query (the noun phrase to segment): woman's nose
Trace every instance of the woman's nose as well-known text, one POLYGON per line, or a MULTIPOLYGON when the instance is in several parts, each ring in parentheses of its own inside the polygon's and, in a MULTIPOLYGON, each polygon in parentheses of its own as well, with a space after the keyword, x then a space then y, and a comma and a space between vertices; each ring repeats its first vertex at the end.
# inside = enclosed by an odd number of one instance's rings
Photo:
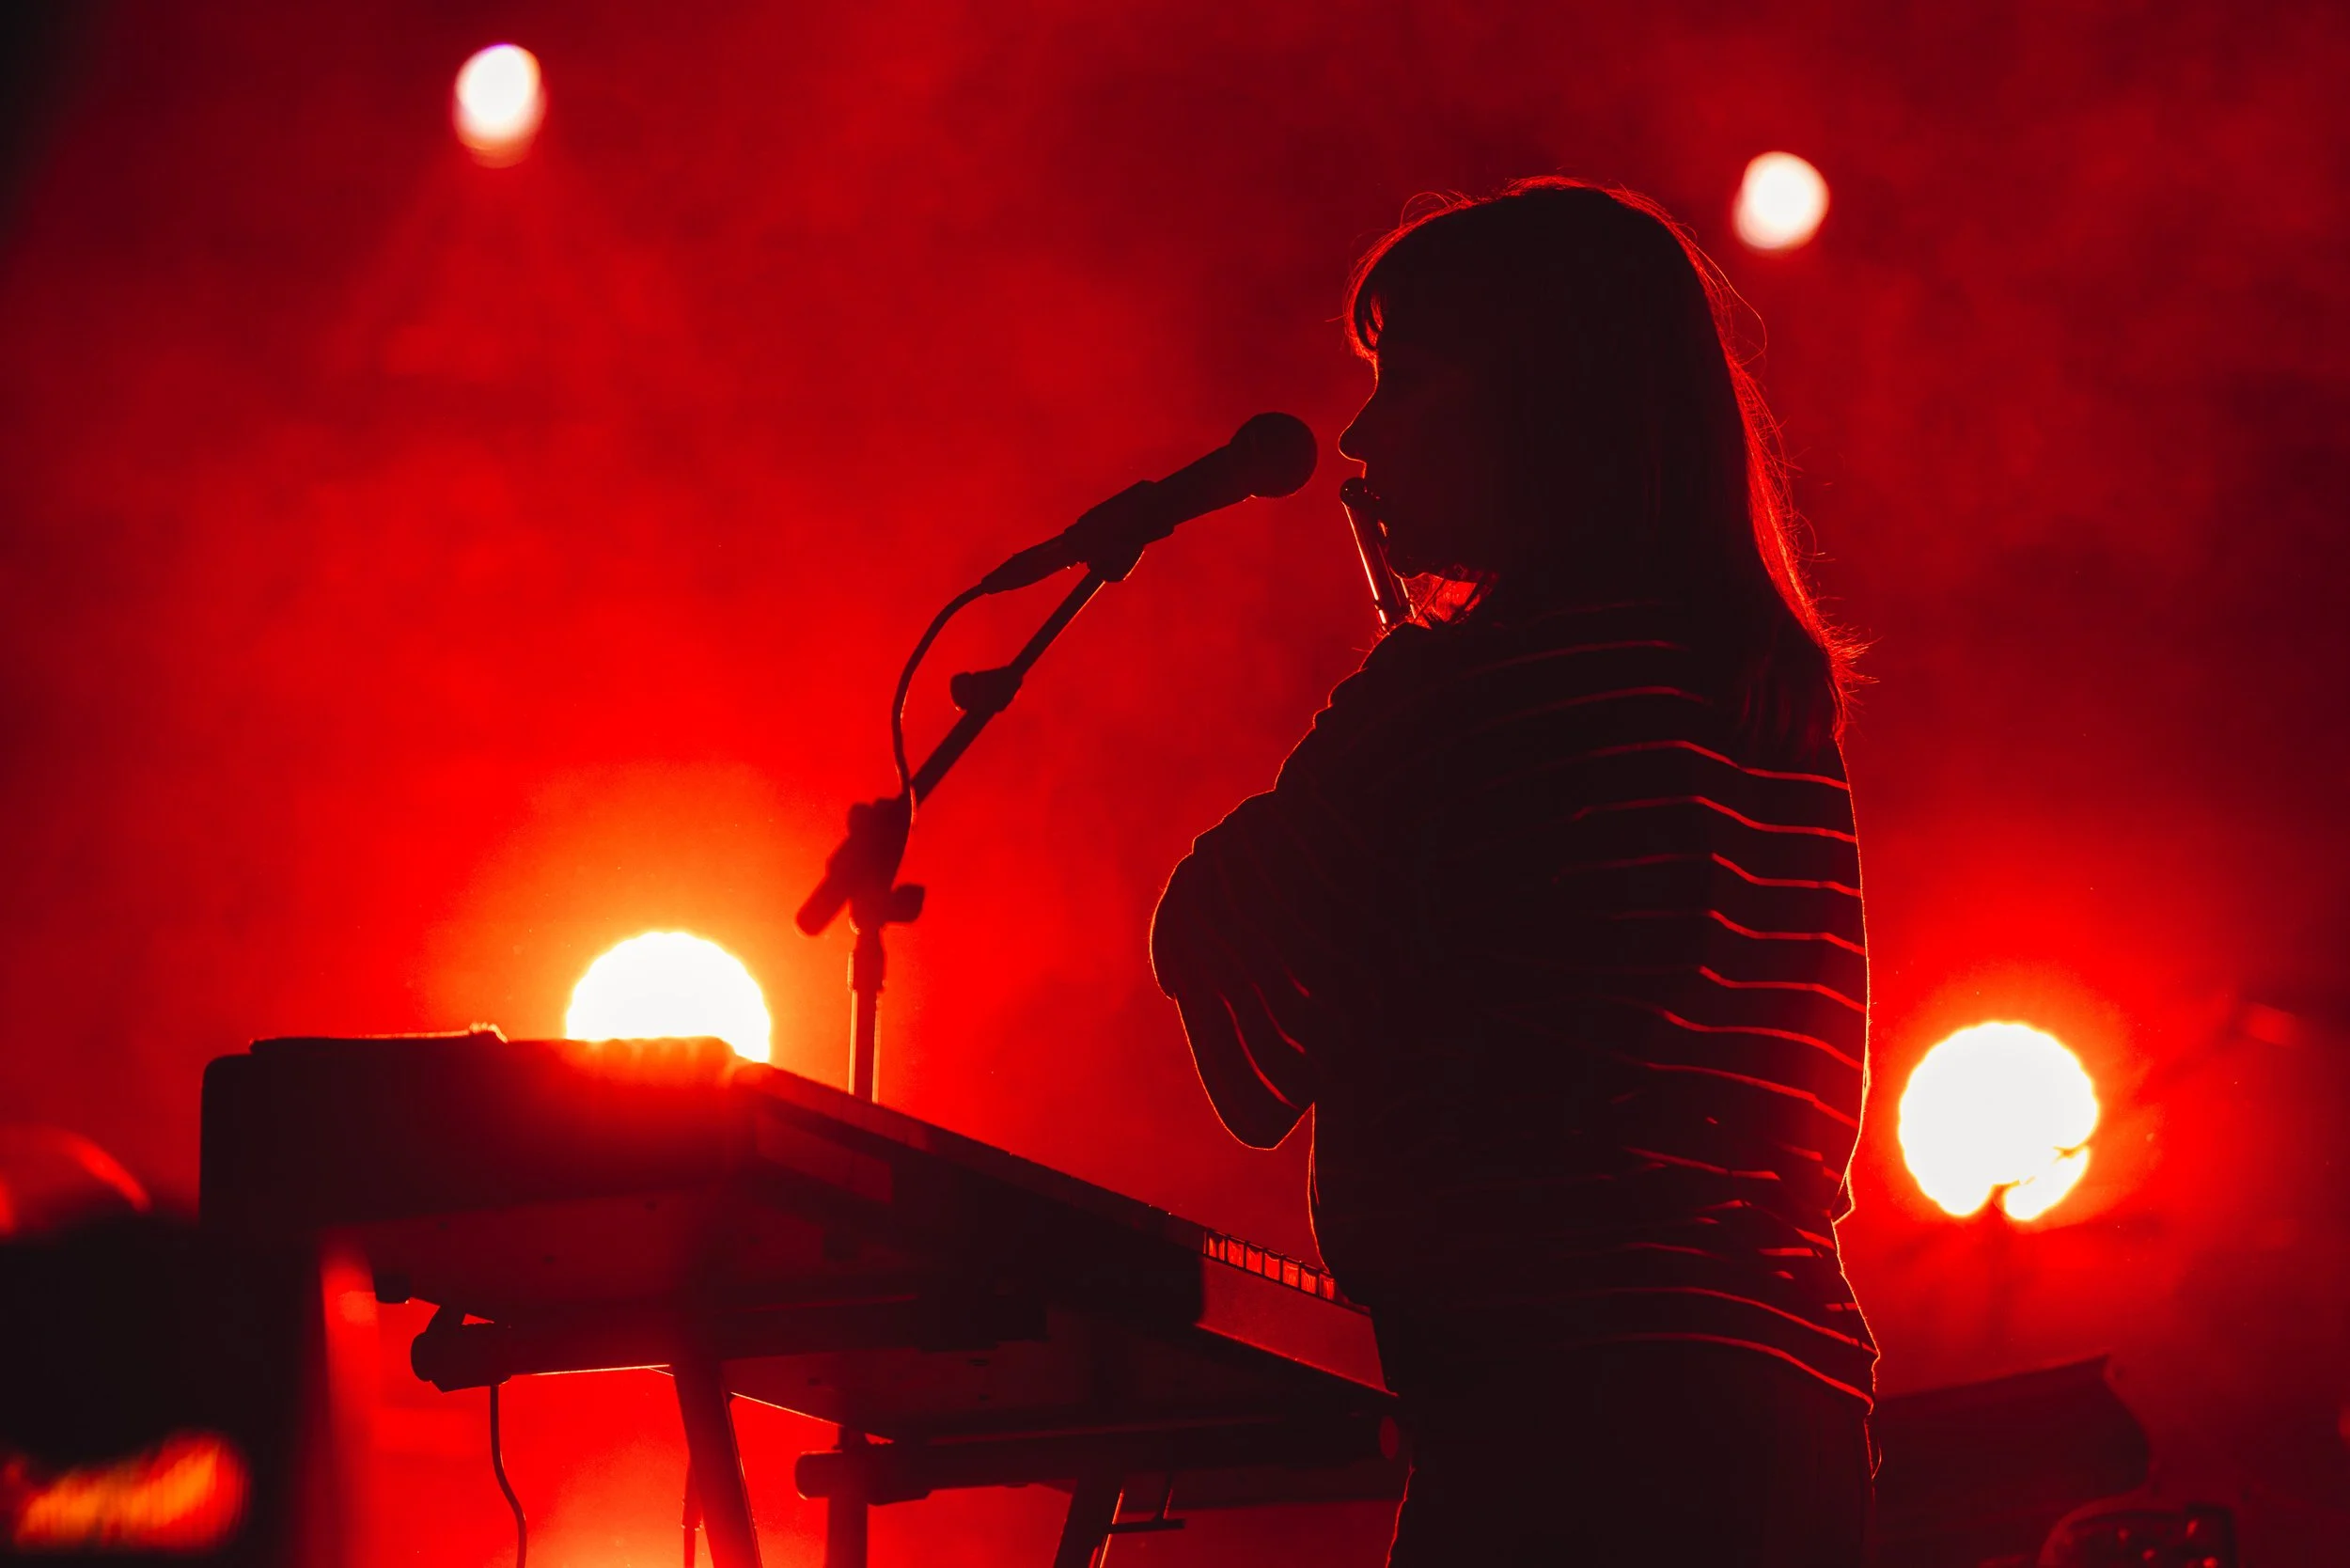
POLYGON ((1375 399, 1367 401, 1339 437, 1338 448, 1341 456, 1355 462, 1367 462, 1370 455, 1372 405, 1375 399))

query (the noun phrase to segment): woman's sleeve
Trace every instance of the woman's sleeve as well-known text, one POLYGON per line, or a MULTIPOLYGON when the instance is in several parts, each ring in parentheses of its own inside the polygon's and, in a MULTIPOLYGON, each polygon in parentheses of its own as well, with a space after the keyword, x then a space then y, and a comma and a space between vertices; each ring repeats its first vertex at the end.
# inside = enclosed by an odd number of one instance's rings
POLYGON ((1202 1081, 1226 1126, 1246 1143, 1269 1149, 1281 1141, 1317 1097, 1323 1073, 1378 1007, 1375 840, 1348 786, 1364 771, 1355 751, 1386 706, 1374 665, 1346 683, 1287 763, 1275 791, 1250 798, 1199 839, 1168 884, 1154 919, 1151 951, 1160 987, 1178 1003, 1202 1081))
POLYGON ((1262 954, 1234 953, 1220 931, 1235 913, 1217 889, 1213 850, 1198 848, 1178 869, 1160 902, 1152 930, 1152 959, 1160 988, 1177 1003, 1199 1076, 1221 1120, 1234 1136, 1253 1147, 1271 1148, 1279 1144, 1312 1103, 1317 1086, 1305 1044, 1280 1028, 1265 994, 1269 988, 1277 996, 1288 980, 1262 954), (1248 972, 1252 957, 1260 974, 1248 972))
POLYGON ((1341 1046, 1369 970, 1340 917, 1327 845, 1315 846, 1299 828, 1293 805, 1274 793, 1253 797, 1199 839, 1170 880, 1153 922, 1152 958, 1160 987, 1178 1003, 1203 1083, 1227 1127, 1245 1142, 1267 1149, 1279 1143, 1316 1098, 1324 1066, 1341 1046))

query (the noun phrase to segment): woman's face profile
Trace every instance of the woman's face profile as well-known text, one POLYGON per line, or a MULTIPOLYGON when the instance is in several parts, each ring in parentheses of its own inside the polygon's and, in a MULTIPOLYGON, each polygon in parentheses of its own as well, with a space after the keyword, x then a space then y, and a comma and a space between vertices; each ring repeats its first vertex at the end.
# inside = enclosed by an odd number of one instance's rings
POLYGON ((1381 497, 1389 562, 1400 573, 1466 577, 1497 565, 1497 546, 1503 536, 1502 412, 1491 371, 1466 354, 1435 342, 1389 330, 1380 336, 1376 353, 1374 391, 1338 442, 1341 454, 1363 464, 1366 480, 1381 497))

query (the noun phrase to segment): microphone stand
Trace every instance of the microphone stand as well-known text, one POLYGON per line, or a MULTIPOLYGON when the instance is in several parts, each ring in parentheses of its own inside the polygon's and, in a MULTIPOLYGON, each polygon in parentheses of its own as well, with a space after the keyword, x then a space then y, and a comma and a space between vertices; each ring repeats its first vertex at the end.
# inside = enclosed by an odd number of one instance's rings
MULTIPOLYGON (((851 807, 847 835, 827 860, 824 876, 797 912, 794 921, 807 935, 819 935, 847 908, 854 935, 848 976, 852 1000, 850 1082, 854 1098, 875 1100, 879 1006, 886 970, 884 933, 888 925, 914 922, 923 907, 924 888, 897 882, 916 805, 926 800, 992 720, 1011 703, 1035 663, 1105 584, 1124 579, 1149 543, 1165 537, 1185 518, 1257 494, 1286 495, 1303 486, 1316 465, 1312 433, 1292 416, 1261 415, 1245 424, 1227 447, 1160 481, 1141 481, 1092 510, 1057 539, 1017 554, 941 612, 909 661, 893 710, 893 727, 900 723, 905 684, 948 617, 978 597, 1026 586, 1070 565, 1084 564, 1085 577, 1055 606, 1010 664, 951 677, 948 691, 963 715, 906 781, 900 795, 851 807)), ((867 1499, 852 1492, 837 1492, 827 1498, 825 1568, 867 1568, 867 1499)), ((838 1434, 842 1450, 862 1448, 866 1435, 844 1422, 838 1434)))
POLYGON ((1132 557, 1093 567, 1050 613, 1010 663, 997 668, 957 674, 948 688, 963 715, 914 773, 907 793, 851 807, 847 835, 827 861, 825 878, 798 912, 797 922, 808 935, 820 934, 845 906, 854 935, 849 970, 851 999, 851 1092, 862 1101, 875 1099, 879 1006, 886 971, 884 933, 887 925, 912 923, 922 911, 924 888, 897 883, 916 805, 927 799, 989 723, 1013 701, 1028 670, 1105 583, 1122 578, 1133 563, 1132 557))
MULTIPOLYGON (((920 916, 925 889, 896 882, 910 831, 914 804, 926 799, 990 722, 1014 699, 1028 670, 1105 583, 1122 577, 1136 557, 1127 557, 1107 573, 1096 566, 1059 602, 1010 664, 996 668, 958 674, 949 681, 950 696, 964 713, 912 776, 907 793, 851 807, 847 835, 828 859, 824 878, 799 911, 795 920, 808 935, 820 934, 846 905, 854 935, 848 975, 852 999, 851 1090, 855 1099, 875 1100, 878 1012, 886 967, 883 933, 889 924, 910 923, 920 916)), ((851 1491, 827 1498, 824 1568, 867 1568, 868 1501, 851 1491)), ((843 1423, 838 1437, 843 1450, 863 1447, 866 1434, 843 1423)))
POLYGON ((810 936, 821 934, 846 906, 855 935, 850 968, 852 1001, 851 1089, 856 1099, 874 1099, 879 1000, 885 973, 885 929, 918 918, 925 891, 896 881, 916 805, 925 800, 991 720, 1011 701, 1036 661, 1104 583, 1123 580, 1149 544, 1167 536, 1184 520, 1256 496, 1286 496, 1302 487, 1317 466, 1313 432, 1293 416, 1265 412, 1246 420, 1225 446, 1159 480, 1142 480, 1091 509, 1055 538, 1015 554, 941 611, 907 663, 892 709, 893 741, 902 787, 900 795, 851 808, 847 836, 828 859, 824 876, 795 915, 795 923, 810 936), (901 726, 906 684, 948 619, 979 597, 1022 588, 1077 563, 1087 567, 1085 578, 1060 602, 1010 665, 953 677, 949 691, 964 715, 916 772, 906 772, 901 726))

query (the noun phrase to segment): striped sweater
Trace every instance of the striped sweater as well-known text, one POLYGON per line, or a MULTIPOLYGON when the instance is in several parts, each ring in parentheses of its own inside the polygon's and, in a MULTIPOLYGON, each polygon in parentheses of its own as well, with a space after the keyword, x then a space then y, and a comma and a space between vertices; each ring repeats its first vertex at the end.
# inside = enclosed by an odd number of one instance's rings
POLYGON ((1397 1383, 1496 1375, 1540 1351, 1654 1338, 1728 1342, 1780 1358, 1866 1402, 1876 1351, 1841 1269, 1835 1238, 1865 1085, 1866 970, 1856 837, 1839 753, 1757 756, 1742 744, 1682 612, 1649 603, 1561 610, 1520 625, 1398 629, 1338 691, 1268 793, 1251 798, 1200 839, 1168 884, 1152 934, 1158 980, 1181 1009, 1203 1083, 1234 1135, 1270 1148, 1314 1106, 1313 1205, 1317 1239, 1342 1289, 1374 1311, 1397 1383))

